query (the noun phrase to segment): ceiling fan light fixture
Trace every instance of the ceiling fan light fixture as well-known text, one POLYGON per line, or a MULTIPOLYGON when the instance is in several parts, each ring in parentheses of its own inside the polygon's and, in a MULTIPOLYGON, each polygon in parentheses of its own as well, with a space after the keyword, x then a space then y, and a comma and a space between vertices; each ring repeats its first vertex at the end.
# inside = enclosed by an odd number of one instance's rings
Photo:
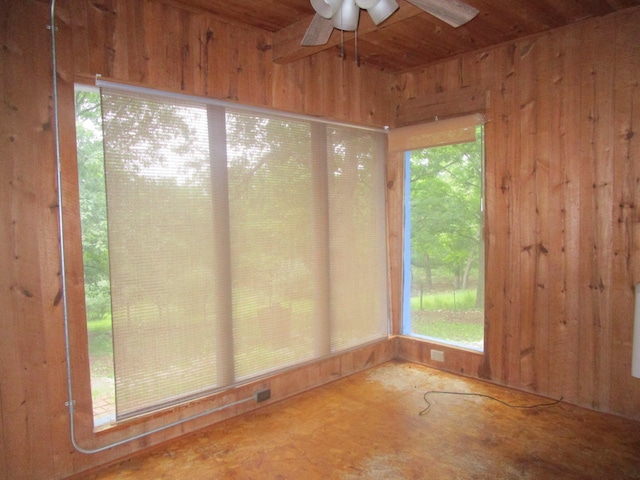
POLYGON ((317 13, 321 16, 327 19, 331 19, 341 7, 342 0, 310 0, 312 6, 317 13))
POLYGON ((355 0, 343 0, 339 10, 331 17, 333 27, 345 31, 354 31, 357 29, 359 18, 360 8, 356 5, 355 0))
POLYGON ((377 26, 385 20, 399 8, 398 3, 394 0, 380 0, 371 7, 367 9, 367 10, 373 21, 377 26))

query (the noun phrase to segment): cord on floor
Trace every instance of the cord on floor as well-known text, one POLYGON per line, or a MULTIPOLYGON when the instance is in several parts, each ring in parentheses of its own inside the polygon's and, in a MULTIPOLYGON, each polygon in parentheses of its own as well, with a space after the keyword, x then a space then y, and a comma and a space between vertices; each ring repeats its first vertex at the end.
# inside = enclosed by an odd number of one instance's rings
POLYGON ((489 395, 477 393, 458 392, 446 391, 428 391, 424 393, 423 398, 427 405, 418 415, 423 415, 428 412, 432 404, 427 398, 428 395, 433 394, 460 395, 458 396, 473 396, 486 398, 500 403, 510 408, 519 409, 533 409, 553 406, 558 404, 563 401, 563 397, 557 400, 551 402, 528 405, 514 405, 489 395))

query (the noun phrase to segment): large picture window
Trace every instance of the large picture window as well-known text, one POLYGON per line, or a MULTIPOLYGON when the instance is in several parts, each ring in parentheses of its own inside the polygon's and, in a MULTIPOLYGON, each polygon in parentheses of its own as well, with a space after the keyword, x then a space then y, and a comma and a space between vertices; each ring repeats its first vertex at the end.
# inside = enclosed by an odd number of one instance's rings
MULTIPOLYGON (((99 384, 101 376, 113 375, 116 419, 122 419, 382 338, 388 335, 384 195, 384 162, 387 138, 382 132, 217 104, 199 99, 109 86, 101 89, 93 127, 80 117, 78 123, 80 187, 85 268, 88 329, 94 352, 112 351, 112 369, 92 369, 92 383, 99 384), (82 153, 82 134, 93 138, 102 124, 104 157, 82 153), (97 315, 89 310, 101 300, 91 296, 97 292, 108 300, 97 315), (95 199, 102 199, 104 220, 96 219, 95 199), (103 349, 96 346, 98 332, 106 344, 103 349)), ((90 96, 77 94, 77 114, 89 112, 90 96)))

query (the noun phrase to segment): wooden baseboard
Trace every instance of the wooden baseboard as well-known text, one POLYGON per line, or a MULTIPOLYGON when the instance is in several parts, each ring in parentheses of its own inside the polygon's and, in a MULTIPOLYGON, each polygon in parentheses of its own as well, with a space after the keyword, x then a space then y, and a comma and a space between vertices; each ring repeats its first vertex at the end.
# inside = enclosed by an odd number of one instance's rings
POLYGON ((471 377, 482 378, 483 353, 475 350, 454 347, 443 344, 415 338, 402 336, 393 337, 395 344, 395 354, 398 359, 428 366, 445 371, 460 374, 471 377))

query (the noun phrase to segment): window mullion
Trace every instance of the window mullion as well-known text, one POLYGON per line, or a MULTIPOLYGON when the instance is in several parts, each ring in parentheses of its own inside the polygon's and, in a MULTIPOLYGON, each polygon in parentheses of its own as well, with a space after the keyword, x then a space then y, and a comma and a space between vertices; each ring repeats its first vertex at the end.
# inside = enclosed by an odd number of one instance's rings
POLYGON ((316 357, 322 357, 331 354, 330 290, 330 269, 329 232, 330 228, 327 157, 327 129, 325 124, 311 124, 312 160, 313 207, 314 237, 313 241, 315 255, 314 276, 314 320, 316 357))
POLYGON ((218 330, 216 350, 217 354, 217 386, 231 385, 235 380, 234 363, 232 308, 231 253, 228 184, 225 108, 208 104, 207 109, 211 169, 212 195, 214 210, 213 226, 215 242, 215 277, 213 281, 216 301, 214 307, 218 330))

